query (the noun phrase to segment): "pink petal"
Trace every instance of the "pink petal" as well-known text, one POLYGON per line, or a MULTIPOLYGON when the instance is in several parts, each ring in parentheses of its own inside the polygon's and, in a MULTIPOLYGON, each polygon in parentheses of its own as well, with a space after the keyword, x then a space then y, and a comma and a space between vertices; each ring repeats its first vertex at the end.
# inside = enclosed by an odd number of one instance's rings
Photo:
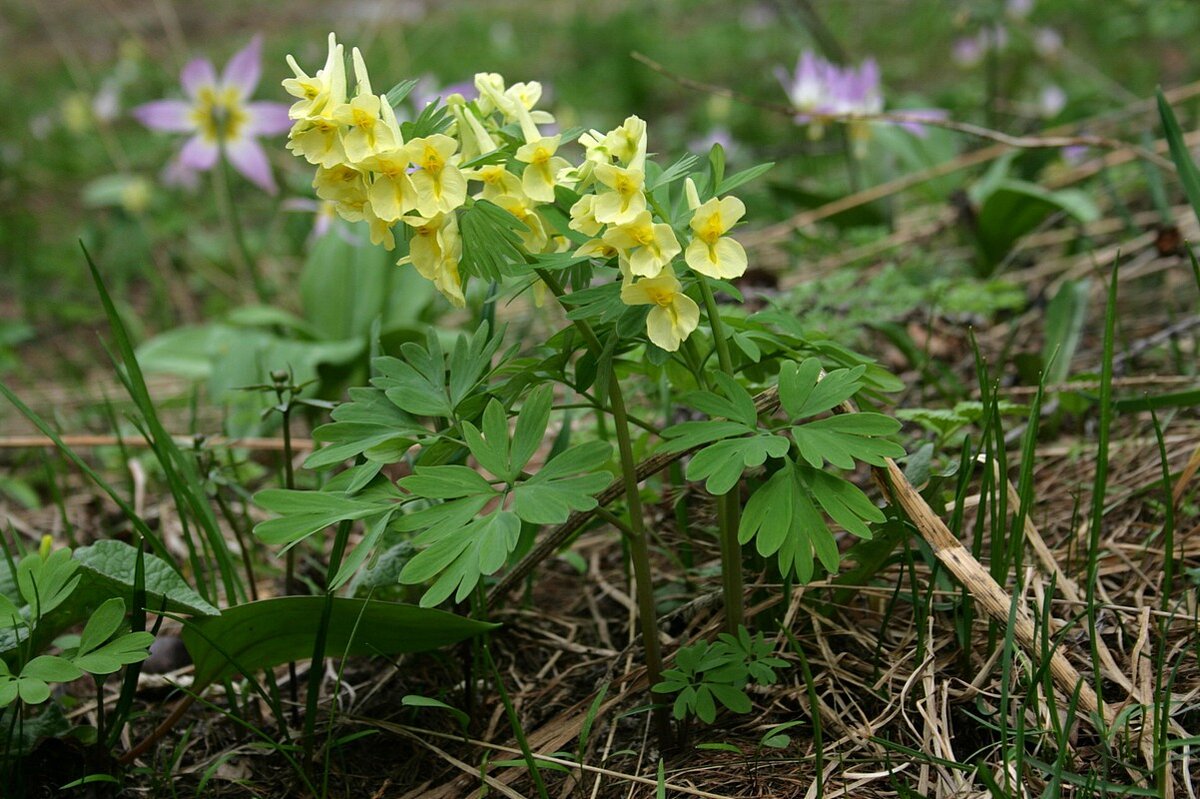
POLYGON ((272 136, 287 132, 291 127, 294 121, 289 118, 289 108, 288 104, 266 101, 245 103, 244 107, 246 114, 246 134, 253 136, 272 136))
POLYGON ((202 88, 216 86, 216 72, 211 62, 203 58, 196 58, 186 64, 181 72, 181 83, 186 94, 194 99, 202 88))
POLYGON ((196 125, 191 116, 192 106, 187 102, 180 100, 159 100, 139 105, 131 110, 132 115, 145 126, 153 130, 168 132, 190 132, 196 130, 196 125))
POLYGON ((223 88, 236 88, 240 97, 247 97, 251 95, 260 79, 261 71, 261 49, 262 39, 261 35, 255 35, 246 47, 236 53, 227 64, 222 74, 221 81, 223 88))
POLYGON ((205 171, 211 169, 217 162, 219 151, 216 143, 205 139, 199 134, 189 139, 184 145, 180 152, 179 160, 182 167, 194 171, 205 171))
POLYGON ((259 144, 255 139, 248 137, 226 143, 226 155, 231 165, 246 178, 269 194, 275 195, 277 189, 266 154, 259 144))

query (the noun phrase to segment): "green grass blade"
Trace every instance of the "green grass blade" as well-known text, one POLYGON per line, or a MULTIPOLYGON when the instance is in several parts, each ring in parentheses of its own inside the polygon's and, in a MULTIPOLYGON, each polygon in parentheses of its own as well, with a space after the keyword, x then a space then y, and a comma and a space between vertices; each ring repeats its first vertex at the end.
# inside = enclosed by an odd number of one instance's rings
POLYGON ((1160 88, 1157 93, 1157 105, 1172 158, 1177 168, 1180 180, 1194 212, 1200 221, 1200 174, 1190 156, 1182 131, 1174 113, 1160 88))

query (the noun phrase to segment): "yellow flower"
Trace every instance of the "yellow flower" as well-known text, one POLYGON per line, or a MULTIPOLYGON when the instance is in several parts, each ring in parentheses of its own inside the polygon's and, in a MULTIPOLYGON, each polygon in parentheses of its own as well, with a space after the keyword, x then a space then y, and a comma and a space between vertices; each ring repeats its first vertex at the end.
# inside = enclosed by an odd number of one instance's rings
POLYGON ((675 352, 680 345, 699 325, 699 306, 682 292, 682 286, 674 274, 669 270, 658 276, 625 283, 621 290, 621 300, 627 305, 653 305, 647 316, 647 332, 651 341, 663 350, 675 352))
POLYGON ((432 218, 441 213, 447 213, 465 204, 467 186, 465 178, 460 170, 449 162, 459 146, 456 140, 443 134, 434 134, 426 138, 415 139, 407 144, 410 160, 420 168, 410 176, 417 193, 416 211, 424 218, 432 218))
POLYGON ((517 230, 526 252, 533 253, 543 252, 548 243, 548 237, 542 219, 527 199, 518 196, 506 195, 500 195, 493 200, 498 206, 506 210, 524 224, 527 230, 517 230))
POLYGON ((608 260, 620 254, 616 248, 600 239, 591 239, 575 250, 574 256, 590 256, 602 260, 608 260))
POLYGON ((599 193, 595 202, 595 219, 603 224, 623 224, 631 221, 646 208, 646 200, 643 192, 644 174, 641 169, 630 169, 618 167, 608 163, 600 163, 594 169, 594 177, 610 190, 599 193))
POLYGON ((283 80, 283 88, 291 95, 298 98, 289 111, 289 116, 296 120, 310 119, 324 114, 328 109, 344 103, 346 94, 344 55, 343 46, 336 43, 335 33, 329 33, 329 49, 325 66, 312 77, 308 76, 298 65, 291 55, 287 55, 287 61, 296 77, 283 80))
POLYGON ((533 200, 549 203, 554 201, 554 193, 555 179, 558 172, 570 166, 567 160, 555 155, 561 140, 561 136, 539 138, 520 147, 516 152, 515 159, 528 164, 522 174, 522 187, 525 194, 533 200))
POLYGON ((456 217, 452 212, 428 218, 405 216, 404 221, 413 228, 409 254, 398 261, 398 266, 410 262, 421 275, 432 282, 437 289, 455 307, 465 307, 465 301, 458 266, 461 255, 461 238, 458 230, 456 217))
POLYGON ((523 196, 523 191, 520 179, 514 174, 508 171, 504 164, 488 164, 471 171, 464 172, 464 176, 472 180, 477 180, 483 183, 483 189, 478 197, 491 201, 502 195, 523 196))
POLYGON ((646 156, 647 142, 646 123, 637 116, 629 116, 621 126, 609 132, 604 139, 604 146, 608 153, 622 162, 628 167, 643 170, 646 156))
POLYGON ((417 193, 407 170, 410 163, 408 149, 395 149, 371 156, 360 163, 359 167, 374 175, 368 194, 373 209, 382 219, 392 222, 396 221, 416 207, 417 193))
POLYGON ((570 217, 569 228, 590 236, 596 236, 604 226, 596 220, 594 206, 597 195, 585 194, 570 208, 570 217))
POLYGON ((297 122, 290 132, 287 148, 295 154, 303 157, 310 163, 321 167, 330 168, 345 162, 346 158, 340 133, 340 126, 333 120, 322 116, 297 122))
POLYGON ((643 210, 632 221, 608 229, 602 238, 628 258, 630 270, 635 276, 654 277, 670 264, 672 258, 680 252, 681 248, 670 226, 664 223, 654 224, 649 210, 643 210))
POLYGON ((745 213, 744 204, 737 198, 730 196, 721 199, 713 198, 697 208, 690 223, 694 236, 685 253, 685 260, 690 268, 709 277, 724 279, 740 277, 747 269, 747 256, 741 244, 725 235, 745 213))
MULTIPOLYGON (((367 201, 367 188, 363 173, 351 166, 344 164, 338 164, 331 167, 318 167, 312 184, 319 198, 339 204, 347 204, 351 206, 359 206, 367 201)), ((358 221, 356 218, 349 221, 358 221)))

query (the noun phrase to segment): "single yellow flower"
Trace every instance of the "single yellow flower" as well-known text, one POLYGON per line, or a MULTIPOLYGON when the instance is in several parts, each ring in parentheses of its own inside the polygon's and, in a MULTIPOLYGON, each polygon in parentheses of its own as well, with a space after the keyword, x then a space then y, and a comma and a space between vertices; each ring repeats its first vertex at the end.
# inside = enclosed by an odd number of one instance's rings
POLYGON ((410 262, 421 275, 432 282, 437 289, 455 307, 465 307, 465 301, 458 266, 461 255, 461 238, 458 230, 456 217, 452 212, 428 218, 408 216, 403 219, 413 230, 409 254, 398 261, 399 266, 410 262))
POLYGON ((555 155, 561 140, 561 136, 539 138, 520 147, 516 152, 515 159, 527 164, 522 175, 522 187, 525 195, 536 201, 549 203, 554 201, 554 188, 558 172, 570 166, 567 160, 555 155))
POLYGON ((698 305, 682 292, 682 286, 672 271, 668 270, 658 276, 624 283, 621 290, 621 300, 627 305, 653 305, 647 316, 647 332, 651 341, 661 349, 671 352, 677 351, 681 343, 698 327, 700 314, 698 305))
POLYGON ((303 157, 310 163, 321 167, 330 168, 346 161, 339 124, 330 118, 316 117, 299 121, 290 131, 287 148, 295 154, 303 157))
POLYGON ((615 256, 619 255, 619 251, 614 247, 601 239, 591 239, 575 250, 574 256, 588 256, 602 260, 609 260, 615 256))
POLYGON ((747 269, 747 256, 741 244, 725 235, 745 213, 745 206, 739 199, 731 196, 720 199, 713 198, 701 205, 694 213, 690 225, 694 233, 694 238, 689 244, 685 253, 685 259, 689 267, 700 273, 713 278, 728 279, 740 277, 747 269))
POLYGON ((596 195, 586 193, 570 208, 570 221, 568 225, 570 229, 575 230, 589 236, 597 236, 604 226, 595 218, 595 206, 596 195))
POLYGON ((610 190, 597 194, 594 207, 596 220, 605 224, 623 224, 631 221, 646 209, 646 200, 643 192, 644 182, 644 173, 639 169, 627 169, 607 163, 600 163, 594 169, 594 177, 610 190))
POLYGON ((468 179, 480 181, 484 186, 477 198, 493 201, 499 196, 508 195, 522 198, 524 194, 520 178, 508 170, 504 164, 489 164, 463 173, 468 179))
POLYGON ((604 145, 607 152, 630 168, 643 169, 647 151, 647 137, 645 121, 636 116, 629 116, 621 126, 609 132, 604 139, 604 145))
POLYGON ((338 164, 331 167, 320 167, 316 170, 312 184, 319 198, 336 203, 360 204, 367 200, 367 188, 364 174, 354 167, 344 164, 338 164))
POLYGON ((544 251, 549 241, 545 226, 540 216, 528 199, 519 196, 507 195, 501 195, 494 199, 495 204, 507 211, 524 224, 527 230, 517 230, 526 251, 530 253, 538 253, 544 251))
POLYGON ((664 223, 653 223, 649 210, 643 210, 628 223, 611 227, 604 233, 603 240, 618 250, 628 259, 630 268, 634 275, 653 278, 665 269, 681 248, 670 226, 664 223))
POLYGON ((450 162, 458 147, 457 140, 443 134, 434 134, 428 137, 415 139, 407 144, 410 160, 419 168, 410 176, 417 193, 416 211, 421 217, 429 218, 452 211, 464 204, 466 199, 467 183, 461 171, 450 162))
POLYGON ((296 77, 282 81, 284 90, 298 99, 289 110, 290 118, 298 120, 311 119, 326 113, 327 109, 343 104, 346 96, 346 82, 343 45, 337 44, 335 34, 331 32, 328 37, 329 47, 325 66, 311 77, 302 70, 290 54, 286 58, 296 77))
POLYGON ((373 155, 362 161, 358 166, 374 176, 368 193, 371 204, 377 215, 393 223, 416 208, 417 192, 407 171, 410 162, 408 148, 399 148, 373 155))

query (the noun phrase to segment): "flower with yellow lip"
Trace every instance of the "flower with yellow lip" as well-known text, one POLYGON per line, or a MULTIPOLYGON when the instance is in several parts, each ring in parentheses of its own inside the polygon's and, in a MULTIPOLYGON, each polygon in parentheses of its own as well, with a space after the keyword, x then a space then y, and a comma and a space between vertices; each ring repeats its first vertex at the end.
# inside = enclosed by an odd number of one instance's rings
POLYGON ((350 222, 367 221, 369 228, 371 242, 376 245, 382 244, 389 251, 395 248, 394 236, 391 231, 391 220, 381 218, 372 206, 365 175, 347 164, 340 164, 330 168, 318 168, 313 183, 318 197, 333 203, 338 215, 350 222))
POLYGON ((724 279, 740 277, 747 269, 747 256, 741 244, 725 235, 745 213, 745 206, 739 199, 730 196, 719 199, 713 197, 695 210, 690 224, 695 236, 686 249, 685 260, 690 268, 709 277, 724 279))
POLYGON ((311 77, 302 70, 290 54, 286 58, 296 77, 283 80, 283 88, 292 96, 298 98, 289 110, 289 117, 295 120, 308 119, 324 114, 327 109, 338 106, 346 100, 346 82, 343 45, 337 44, 335 34, 331 32, 328 39, 329 45, 327 59, 324 67, 311 77))
POLYGON ((408 173, 409 159, 409 152, 405 147, 380 153, 369 157, 362 161, 359 166, 373 175, 373 181, 370 186, 368 193, 371 204, 376 213, 383 219, 392 222, 396 221, 416 207, 417 197, 416 190, 408 173))
POLYGON ((586 193, 570 208, 570 221, 568 225, 570 229, 575 230, 589 236, 596 236, 604 226, 595 217, 595 205, 596 195, 586 193))
POLYGON ((478 197, 485 200, 494 201, 498 196, 509 195, 519 197, 524 196, 520 178, 508 170, 504 164, 488 164, 473 170, 464 172, 464 176, 472 180, 476 180, 482 183, 483 187, 478 197))
POLYGON ((574 256, 587 256, 606 261, 619 255, 619 251, 610 244, 601 239, 596 238, 588 241, 575 250, 574 256))
POLYGON ((463 205, 466 199, 467 183, 461 171, 450 162, 458 147, 457 140, 443 134, 434 134, 428 137, 414 139, 407 144, 410 161, 419 168, 410 176, 417 194, 416 211, 423 218, 432 218, 441 213, 447 213, 463 205))
POLYGON ((681 343, 698 327, 700 314, 698 305, 683 293, 681 284, 672 271, 667 270, 658 276, 624 283, 621 290, 621 300, 627 305, 653 305, 647 316, 647 332, 651 341, 661 349, 671 352, 677 351, 681 343))
POLYGON ((367 187, 364 174, 350 165, 338 164, 331 167, 320 167, 316 170, 312 184, 318 197, 338 204, 359 205, 367 200, 367 187))
POLYGON ((540 253, 547 247, 548 237, 543 221, 527 198, 509 195, 501 195, 494 199, 495 204, 507 211, 520 221, 526 229, 517 231, 522 241, 523 246, 528 253, 540 253))
POLYGON ((603 240, 618 250, 628 259, 631 272, 635 275, 646 277, 655 277, 671 263, 672 258, 680 252, 681 248, 670 226, 664 223, 654 223, 649 210, 643 210, 630 222, 610 228, 604 233, 603 240))
POLYGON ((329 168, 346 161, 346 156, 343 146, 340 125, 331 118, 318 117, 297 122, 289 134, 287 148, 297 155, 305 158, 309 163, 322 167, 329 168))
POLYGON ((522 187, 525 194, 531 199, 541 202, 553 202, 556 177, 559 171, 570 166, 568 160, 555 155, 562 136, 542 137, 527 143, 517 149, 515 159, 527 164, 522 175, 522 187))
POLYGON ((608 153, 622 162, 628 167, 638 169, 643 169, 647 150, 647 142, 646 123, 637 116, 629 116, 621 126, 609 132, 604 138, 604 146, 608 153))
POLYGON ((458 230, 456 216, 452 213, 434 215, 430 218, 408 216, 403 219, 412 229, 409 254, 397 262, 399 266, 410 262, 421 275, 432 282, 437 289, 455 307, 465 307, 465 301, 458 266, 461 255, 461 238, 458 230))
POLYGON ((594 169, 594 177, 610 190, 598 193, 595 201, 594 210, 596 220, 604 224, 624 224, 633 220, 646 209, 646 200, 643 192, 644 182, 644 173, 638 169, 623 168, 607 163, 600 163, 594 169))

